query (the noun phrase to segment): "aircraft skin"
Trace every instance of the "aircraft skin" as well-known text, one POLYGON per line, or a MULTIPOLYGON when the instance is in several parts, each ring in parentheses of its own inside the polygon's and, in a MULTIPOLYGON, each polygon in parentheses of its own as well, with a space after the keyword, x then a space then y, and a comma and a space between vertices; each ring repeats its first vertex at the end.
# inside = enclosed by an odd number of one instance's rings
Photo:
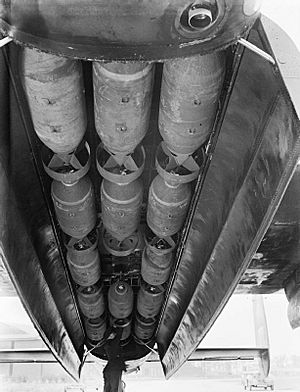
MULTIPOLYGON (((84 344, 88 344, 82 311, 78 306, 76 286, 70 275, 61 227, 51 199, 51 180, 46 174, 41 156, 42 144, 34 131, 34 123, 20 70, 21 57, 25 46, 52 54, 82 60, 87 118, 87 136, 94 160, 99 139, 94 129, 92 61, 147 61, 156 62, 150 122, 152 130, 144 139, 147 158, 145 166, 150 174, 146 182, 146 190, 155 174, 155 148, 160 139, 157 128, 163 61, 199 55, 210 55, 221 50, 226 54, 226 73, 213 130, 204 146, 204 159, 194 186, 185 222, 178 236, 176 255, 166 290, 166 296, 155 325, 155 336, 148 342, 152 347, 156 341, 166 377, 171 377, 195 350, 218 316, 235 289, 243 293, 271 293, 284 288, 290 303, 290 319, 295 327, 299 326, 297 265, 298 255, 298 203, 299 175, 297 167, 299 156, 299 100, 295 94, 300 72, 295 69, 291 86, 288 64, 299 61, 299 53, 281 29, 265 17, 259 18, 258 2, 247 0, 196 1, 191 5, 179 0, 169 5, 168 1, 139 2, 69 1, 54 5, 50 0, 36 1, 13 0, 0 3, 0 32, 15 41, 0 49, 0 257, 32 321, 56 358, 74 378, 78 378, 83 361, 84 344), (274 64, 237 43, 243 37, 274 59, 274 64), (199 10, 212 20, 204 27, 187 25, 199 10)), ((107 290, 114 279, 123 275, 129 277, 135 296, 140 286, 140 269, 143 246, 140 241, 132 253, 121 260, 102 253, 102 279, 107 290)), ((129 366, 136 366, 150 354, 149 347, 132 340, 120 349, 129 366)), ((89 174, 96 186, 96 205, 100 204, 100 179, 95 163, 91 163, 89 174)), ((267 349, 262 355, 263 372, 268 373, 269 354, 267 349)), ((93 350, 100 359, 107 359, 104 349, 100 347, 93 350)), ((266 336, 258 331, 257 341, 267 348, 266 336)), ((255 313, 264 325, 264 317, 257 306, 255 313)))

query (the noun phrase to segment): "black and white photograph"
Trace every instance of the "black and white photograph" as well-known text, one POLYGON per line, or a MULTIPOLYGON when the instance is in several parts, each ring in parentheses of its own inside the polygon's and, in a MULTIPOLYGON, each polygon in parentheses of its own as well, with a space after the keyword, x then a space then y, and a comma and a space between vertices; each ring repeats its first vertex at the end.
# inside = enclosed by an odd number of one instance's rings
POLYGON ((300 0, 0 0, 0 392, 227 392, 260 391, 300 392, 300 0))

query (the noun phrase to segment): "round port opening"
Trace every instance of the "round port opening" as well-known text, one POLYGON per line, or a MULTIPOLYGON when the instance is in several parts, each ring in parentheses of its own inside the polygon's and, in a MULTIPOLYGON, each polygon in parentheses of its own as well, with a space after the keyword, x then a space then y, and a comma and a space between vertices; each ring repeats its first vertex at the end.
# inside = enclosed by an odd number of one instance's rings
POLYGON ((201 30, 208 27, 212 24, 213 20, 213 16, 211 10, 207 8, 204 8, 198 5, 193 5, 195 6, 191 7, 188 13, 188 23, 189 27, 196 30, 199 29, 201 30))
POLYGON ((175 27, 179 34, 187 38, 200 38, 207 39, 211 35, 214 30, 222 21, 226 12, 225 0, 195 0, 189 4, 183 9, 179 10, 175 20, 175 27))

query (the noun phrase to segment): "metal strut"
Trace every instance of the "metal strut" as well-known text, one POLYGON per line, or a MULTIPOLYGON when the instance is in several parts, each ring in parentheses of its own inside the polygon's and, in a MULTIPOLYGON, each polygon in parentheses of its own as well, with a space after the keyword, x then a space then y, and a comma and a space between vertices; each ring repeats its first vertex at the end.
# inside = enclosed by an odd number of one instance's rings
POLYGON ((12 41, 12 38, 11 38, 7 36, 8 37, 5 37, 1 39, 0 40, 0 48, 4 46, 12 41))
POLYGON ((240 38, 238 41, 238 43, 242 45, 258 55, 268 61, 272 64, 275 65, 276 63, 273 57, 255 45, 251 43, 245 39, 244 38, 240 38))

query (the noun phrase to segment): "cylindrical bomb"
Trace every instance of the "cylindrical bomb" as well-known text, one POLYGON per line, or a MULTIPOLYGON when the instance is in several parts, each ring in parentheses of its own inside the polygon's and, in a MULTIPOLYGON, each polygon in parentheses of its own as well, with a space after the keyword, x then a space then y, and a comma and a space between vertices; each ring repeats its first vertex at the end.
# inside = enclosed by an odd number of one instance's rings
POLYGON ((225 72, 225 57, 224 52, 219 51, 203 56, 198 55, 186 58, 178 58, 166 61, 164 64, 161 91, 159 114, 159 130, 169 149, 177 154, 185 154, 190 155, 200 147, 207 139, 212 129, 218 106, 219 97, 222 89, 225 72))
POLYGON ((49 148, 56 153, 68 153, 74 150, 78 145, 82 139, 85 132, 87 122, 86 115, 83 80, 81 63, 78 61, 42 52, 29 48, 24 48, 21 60, 21 72, 23 75, 23 84, 27 97, 30 110, 35 131, 42 142, 49 148))
POLYGON ((94 98, 95 124, 97 132, 106 148, 115 154, 132 152, 141 141, 148 130, 150 114, 153 82, 154 68, 153 64, 140 62, 130 63, 123 63, 113 62, 105 64, 94 62, 93 67, 94 98))
POLYGON ((138 341, 148 342, 153 338, 156 327, 156 319, 151 318, 147 319, 136 313, 136 315, 134 325, 134 338, 138 341))
MULTIPOLYGON (((167 281, 169 277, 172 266, 173 260, 173 252, 176 245, 173 239, 170 237, 161 238, 157 236, 152 232, 146 230, 145 235, 145 241, 146 245, 143 252, 142 256, 141 271, 141 275, 143 279, 148 285, 153 286, 162 287, 156 285, 161 285, 167 281)), ((141 311, 140 314, 146 317, 141 311)))
POLYGON ((57 219, 62 231, 72 237, 80 239, 86 236, 95 226, 97 217, 96 213, 94 193, 92 183, 88 176, 85 176, 75 183, 67 184, 53 180, 51 188, 51 194, 53 201, 57 219))
POLYGON ((100 262, 99 253, 97 248, 89 250, 81 251, 73 251, 68 250, 67 255, 67 261, 70 271, 72 277, 75 283, 81 286, 86 287, 94 285, 100 278, 101 274, 101 269, 100 262))
POLYGON ((189 183, 186 183, 175 185, 170 184, 164 180, 161 176, 157 175, 152 182, 149 189, 149 193, 147 213, 147 224, 156 235, 160 237, 167 237, 176 234, 181 228, 184 222, 188 209, 191 196, 191 187, 189 183))
POLYGON ((128 184, 117 184, 104 179, 101 185, 101 198, 102 220, 104 226, 109 233, 118 240, 122 241, 136 231, 140 220, 140 216, 143 197, 143 186, 140 178, 128 184))
POLYGON ((149 318, 153 318, 159 314, 164 298, 164 287, 160 285, 156 286, 150 285, 145 282, 142 283, 137 296, 137 310, 140 315, 147 319, 149 318))
POLYGON ((172 252, 167 253, 163 251, 160 255, 158 252, 153 252, 147 245, 144 249, 142 256, 141 273, 142 278, 150 285, 157 286, 155 285, 160 285, 164 283, 168 280, 172 266, 173 256, 172 252))
POLYGON ((133 304, 134 296, 133 291, 130 285, 125 282, 121 281, 117 281, 111 285, 108 291, 108 307, 111 314, 114 318, 119 319, 124 319, 130 316, 132 312, 133 308, 133 304))
POLYGON ((84 321, 85 328, 86 334, 88 338, 91 342, 96 343, 103 339, 107 327, 106 318, 106 314, 105 314, 100 317, 93 319, 89 319, 85 318, 84 321))
POLYGON ((79 307, 82 313, 85 317, 93 319, 99 317, 104 313, 105 309, 105 302, 103 293, 102 286, 93 285, 86 287, 79 286, 77 290, 77 295, 79 307))

